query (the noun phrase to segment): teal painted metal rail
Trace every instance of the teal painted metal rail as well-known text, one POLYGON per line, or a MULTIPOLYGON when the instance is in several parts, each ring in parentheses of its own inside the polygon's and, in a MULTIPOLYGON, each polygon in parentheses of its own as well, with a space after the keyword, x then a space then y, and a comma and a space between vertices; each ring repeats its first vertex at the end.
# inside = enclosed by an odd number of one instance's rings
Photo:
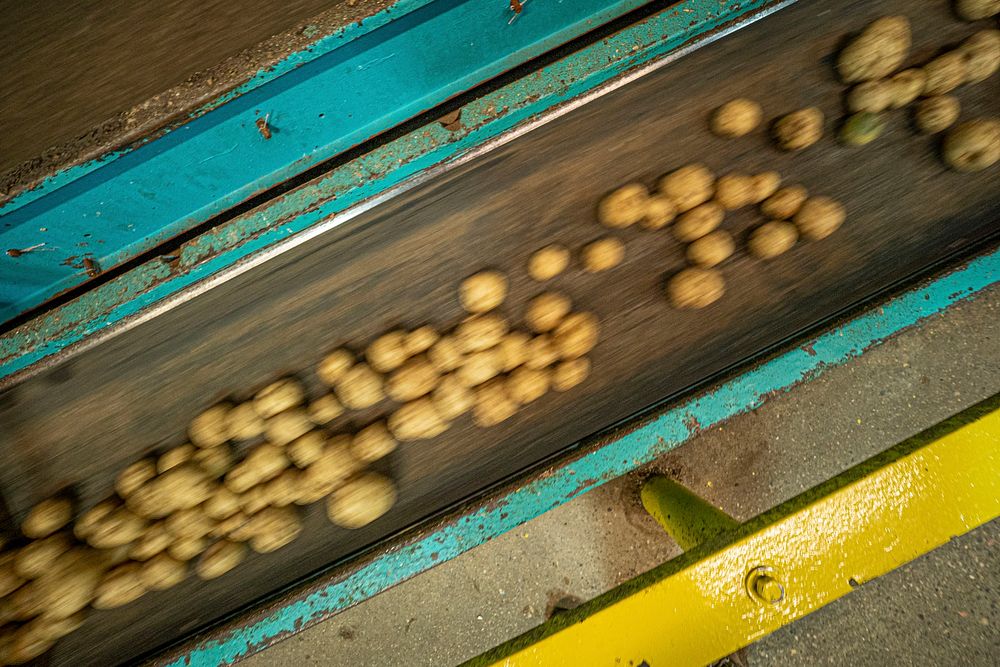
MULTIPOLYGON (((773 395, 790 389, 856 357, 889 338, 1000 282, 1000 250, 995 250, 957 270, 904 293, 854 319, 733 378, 706 393, 698 395, 664 411, 630 431, 510 493, 490 499, 468 513, 448 521, 427 536, 397 546, 334 581, 325 582, 271 610, 264 618, 228 627, 196 645, 162 660, 172 667, 227 665, 496 537, 584 493, 652 461, 693 437, 698 431, 712 428, 735 416, 757 408, 773 395)), ((614 431, 621 434, 628 427, 617 426, 614 431)))
POLYGON ((44 359, 99 341, 103 337, 139 322, 170 305, 339 224, 383 198, 433 172, 455 164, 484 145, 512 137, 569 104, 646 67, 665 62, 689 45, 705 42, 705 36, 743 25, 781 6, 791 4, 791 0, 684 0, 542 69, 471 102, 461 109, 460 123, 446 127, 436 121, 404 135, 255 210, 239 216, 187 242, 173 259, 153 259, 0 337, 0 383, 9 382, 44 359))
POLYGON ((114 153, 58 174, 0 207, 0 251, 15 250, 15 257, 0 252, 0 321, 6 321, 89 279, 88 271, 115 267, 259 193, 493 77, 632 10, 645 0, 581 0, 529 3, 515 20, 506 0, 400 0, 385 11, 323 39, 197 112, 191 120, 132 150, 114 153), (17 250, 39 246, 38 250, 16 255, 17 250))

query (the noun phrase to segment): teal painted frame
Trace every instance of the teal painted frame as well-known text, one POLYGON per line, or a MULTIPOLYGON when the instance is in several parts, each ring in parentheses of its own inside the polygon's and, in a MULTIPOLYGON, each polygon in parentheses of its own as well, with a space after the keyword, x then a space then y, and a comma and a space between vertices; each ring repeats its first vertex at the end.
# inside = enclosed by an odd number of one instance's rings
POLYGON ((1000 249, 995 249, 960 268, 902 294, 703 393, 683 401, 653 417, 634 420, 632 428, 617 426, 613 433, 627 433, 606 441, 597 435, 599 446, 506 494, 483 501, 476 508, 447 521, 426 536, 393 547, 332 582, 315 584, 308 592, 281 603, 262 618, 226 628, 160 662, 171 667, 228 665, 502 534, 609 481, 649 463, 700 432, 761 406, 769 397, 816 378, 826 370, 845 363, 899 333, 1000 282, 1000 249))
POLYGON ((521 133, 678 56, 794 1, 790 0, 685 0, 463 106, 458 125, 431 123, 402 136, 265 205, 237 217, 185 243, 175 257, 153 259, 0 336, 0 387, 11 384, 40 367, 40 362, 78 351, 139 323, 341 223, 389 197, 521 133))

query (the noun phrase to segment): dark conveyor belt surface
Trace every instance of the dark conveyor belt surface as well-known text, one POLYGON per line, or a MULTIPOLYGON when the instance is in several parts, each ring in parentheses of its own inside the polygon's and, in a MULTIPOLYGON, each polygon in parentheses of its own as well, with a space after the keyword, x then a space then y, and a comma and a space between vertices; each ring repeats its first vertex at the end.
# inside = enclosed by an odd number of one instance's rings
MULTIPOLYGON (((995 232, 1000 194, 996 168, 970 176, 947 172, 936 156, 935 140, 913 134, 905 111, 892 114, 887 135, 863 150, 838 147, 829 136, 802 155, 778 154, 761 134, 728 143, 708 135, 704 119, 709 110, 732 97, 751 96, 762 102, 769 118, 814 103, 834 119, 840 116, 842 87, 832 76, 831 57, 842 37, 882 13, 909 12, 916 36, 912 63, 924 62, 943 44, 959 40, 974 30, 953 20, 942 3, 836 1, 798 3, 497 149, 94 349, 41 373, 0 395, 0 485, 11 511, 17 515, 64 484, 76 483, 90 504, 109 491, 114 473, 153 447, 180 444, 189 417, 219 396, 254 389, 279 373, 308 371, 327 349, 345 343, 358 349, 394 325, 451 327, 461 316, 454 292, 460 278, 489 265, 510 273, 513 284, 506 312, 519 321, 525 300, 543 288, 530 283, 523 270, 529 253, 551 241, 576 247, 603 234, 592 216, 596 200, 609 189, 635 178, 647 183, 671 169, 697 159, 718 171, 779 169, 786 179, 843 200, 850 214, 846 226, 826 241, 802 244, 770 263, 752 260, 743 252, 723 266, 728 292, 721 302, 701 312, 673 312, 662 297, 662 279, 682 267, 682 248, 665 232, 626 230, 627 261, 612 272, 590 275, 574 268, 553 282, 581 307, 597 312, 603 320, 602 340, 594 354, 594 376, 567 394, 549 394, 498 427, 480 431, 465 416, 437 440, 403 445, 387 462, 401 495, 390 515, 353 533, 328 524, 320 504, 311 508, 302 537, 271 556, 254 556, 229 575, 205 584, 193 578, 169 592, 150 594, 126 608, 98 613, 55 648, 53 664, 113 664, 183 636, 573 444, 577 440, 729 367, 995 232)), ((959 91, 965 117, 998 113, 1000 76, 959 91)), ((748 210, 726 218, 740 242, 758 218, 748 210)))

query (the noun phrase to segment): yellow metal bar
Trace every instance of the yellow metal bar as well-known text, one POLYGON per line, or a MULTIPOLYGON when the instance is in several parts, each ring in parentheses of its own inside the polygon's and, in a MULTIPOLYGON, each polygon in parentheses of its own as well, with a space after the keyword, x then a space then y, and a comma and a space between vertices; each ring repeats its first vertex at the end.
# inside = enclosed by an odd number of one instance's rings
POLYGON ((666 530, 682 549, 688 550, 725 532, 736 529, 739 525, 737 521, 721 510, 712 505, 677 482, 664 477, 653 477, 644 483, 641 493, 642 503, 647 512, 666 530))
POLYGON ((1000 515, 1000 394, 738 528, 675 559, 574 610, 555 617, 545 625, 471 662, 522 667, 538 665, 706 665, 848 593, 853 586, 881 575, 1000 515))

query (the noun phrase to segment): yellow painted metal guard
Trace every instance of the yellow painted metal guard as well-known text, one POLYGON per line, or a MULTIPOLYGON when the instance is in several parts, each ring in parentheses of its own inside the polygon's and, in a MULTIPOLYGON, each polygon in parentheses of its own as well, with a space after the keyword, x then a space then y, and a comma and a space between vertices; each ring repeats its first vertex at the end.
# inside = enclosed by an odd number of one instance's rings
POLYGON ((1000 398, 999 394, 720 537, 710 541, 572 611, 555 616, 548 623, 470 662, 511 666, 613 665, 654 667, 708 664, 848 593, 853 586, 875 578, 1000 515, 1000 398))

